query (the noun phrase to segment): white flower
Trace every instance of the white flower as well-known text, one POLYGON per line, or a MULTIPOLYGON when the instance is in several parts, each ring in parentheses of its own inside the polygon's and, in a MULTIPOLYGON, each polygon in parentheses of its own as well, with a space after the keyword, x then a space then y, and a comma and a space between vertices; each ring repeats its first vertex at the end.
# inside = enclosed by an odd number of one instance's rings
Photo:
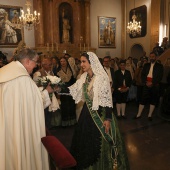
POLYGON ((46 84, 47 82, 47 81, 46 77, 38 77, 39 82, 42 84, 46 84))
POLYGON ((58 84, 61 80, 61 79, 55 76, 46 76, 46 78, 50 80, 51 84, 58 84))
POLYGON ((56 85, 62 87, 62 85, 64 85, 62 81, 61 83, 61 79, 55 76, 45 76, 43 77, 39 77, 38 84, 39 82, 39 86, 43 86, 45 88, 42 90, 46 89, 46 88, 50 83, 50 85, 54 90, 56 85))

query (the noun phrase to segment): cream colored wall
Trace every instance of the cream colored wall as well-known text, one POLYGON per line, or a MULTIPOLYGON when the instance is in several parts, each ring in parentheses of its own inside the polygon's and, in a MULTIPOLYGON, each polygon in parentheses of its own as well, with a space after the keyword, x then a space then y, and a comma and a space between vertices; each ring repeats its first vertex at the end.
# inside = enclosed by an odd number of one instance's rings
MULTIPOLYGON (((96 53, 100 56, 98 57, 103 57, 108 54, 110 54, 112 58, 113 57, 121 57, 121 21, 122 17, 121 8, 121 1, 119 0, 91 0, 91 15, 90 13, 91 21, 91 46, 95 48, 96 48, 96 53), (99 48, 98 45, 98 22, 97 17, 99 16, 103 16, 116 17, 116 48, 99 48)), ((146 52, 148 56, 150 52, 150 35, 151 37, 150 30, 151 14, 150 10, 151 6, 151 0, 135 0, 135 8, 144 5, 148 6, 147 7, 147 33, 145 37, 131 39, 128 34, 126 34, 125 45, 125 53, 127 54, 123 55, 127 58, 130 54, 131 47, 135 44, 140 44, 146 52)), ((126 7, 124 8, 127 8, 126 13, 126 19, 127 21, 125 25, 126 27, 129 20, 129 14, 130 10, 134 8, 134 0, 125 0, 126 2, 126 7)))
MULTIPOLYGON (((24 38, 25 42, 28 47, 34 47, 35 45, 34 34, 34 30, 29 31, 25 30, 24 31, 24 38)), ((10 0, 1 0, 0 3, 2 5, 16 6, 20 6, 23 7, 24 11, 26 11, 26 5, 25 7, 26 0, 14 0, 16 1, 10 0)), ((0 50, 3 52, 8 53, 8 56, 6 57, 10 58, 12 56, 14 49, 15 48, 1 48, 0 50)), ((33 5, 32 0, 31 1, 31 2, 33 5)), ((32 6, 31 9, 32 11, 32 6)))
MULTIPOLYGON (((150 52, 150 37, 151 35, 150 30, 151 14, 150 10, 151 6, 151 0, 135 0, 135 8, 138 7, 143 6, 141 5, 146 5, 147 9, 147 32, 145 37, 135 38, 130 38, 128 34, 126 36, 126 56, 127 58, 130 54, 131 47, 135 44, 140 44, 143 48, 145 52, 146 50, 146 55, 148 56, 150 52)), ((126 19, 128 23, 129 21, 129 14, 130 10, 134 8, 134 1, 130 0, 125 1, 127 2, 126 7, 127 7, 127 11, 125 12, 127 12, 126 19)), ((126 24, 127 26, 127 23, 126 24)))
POLYGON ((96 52, 98 56, 102 58, 107 55, 110 54, 111 57, 120 57, 121 55, 121 0, 91 0, 91 12, 90 16, 91 20, 91 46, 94 48, 96 48, 96 52), (98 45, 98 16, 116 17, 116 48, 99 48, 98 45))
POLYGON ((162 24, 161 26, 160 24, 160 31, 159 40, 160 46, 163 39, 163 37, 168 37, 169 39, 169 20, 170 6, 170 0, 166 0, 165 7, 164 12, 163 10, 164 16, 164 20, 162 24))
MULTIPOLYGON (((121 8, 121 0, 91 0, 91 7, 90 11, 91 11, 90 17, 91 19, 90 24, 91 22, 91 47, 96 48, 96 52, 99 57, 103 57, 106 55, 111 55, 111 57, 121 57, 121 22, 122 18, 121 13, 122 15, 121 8), (116 48, 99 48, 98 45, 98 16, 101 16, 116 17, 116 48)), ((150 32, 151 12, 150 13, 151 0, 135 0, 135 7, 140 7, 138 6, 146 5, 147 7, 147 33, 145 37, 137 38, 135 38, 131 39, 126 33, 125 46, 125 52, 126 52, 125 56, 127 57, 130 55, 130 51, 131 47, 135 44, 141 44, 148 55, 149 55, 150 49, 150 36, 151 36, 150 32)), ((34 47, 35 45, 34 34, 34 30, 30 31, 24 30, 24 36, 26 44, 30 47, 34 47)), ((22 6, 25 11, 25 4, 26 0, 17 0, 13 1, 9 0, 1 0, 0 4, 5 5, 7 5, 22 6)), ((127 23, 129 20, 129 11, 134 8, 134 1, 130 0, 126 0, 126 5, 127 9, 126 13, 126 17, 127 23)), ((2 48, 1 50, 4 52, 10 53, 8 57, 11 56, 14 49, 12 48, 2 48)))

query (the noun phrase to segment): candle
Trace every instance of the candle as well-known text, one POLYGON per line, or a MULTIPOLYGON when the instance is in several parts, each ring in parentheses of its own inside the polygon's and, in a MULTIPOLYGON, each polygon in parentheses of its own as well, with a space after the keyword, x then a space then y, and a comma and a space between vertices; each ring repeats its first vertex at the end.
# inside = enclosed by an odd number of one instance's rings
POLYGON ((81 50, 81 42, 80 44, 80 52, 81 50))
POLYGON ((84 44, 84 52, 85 50, 85 42, 84 44))

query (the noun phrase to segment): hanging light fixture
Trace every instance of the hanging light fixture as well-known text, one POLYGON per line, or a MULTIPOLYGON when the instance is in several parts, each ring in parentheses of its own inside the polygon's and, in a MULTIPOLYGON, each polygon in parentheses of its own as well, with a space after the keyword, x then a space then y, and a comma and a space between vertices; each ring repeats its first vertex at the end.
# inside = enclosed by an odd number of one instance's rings
POLYGON ((24 26, 25 26, 26 29, 31 30, 32 30, 33 26, 37 27, 35 26, 40 23, 40 13, 37 13, 35 10, 33 15, 32 13, 31 15, 30 10, 31 4, 30 0, 26 0, 26 4, 25 4, 27 8, 27 13, 23 13, 25 12, 22 10, 21 11, 21 16, 19 17, 20 21, 20 23, 24 26))
MULTIPOLYGON (((132 23, 131 20, 128 24, 127 29, 127 33, 132 35, 134 37, 137 35, 141 35, 141 28, 142 28, 140 24, 141 23, 136 21, 137 18, 135 14, 135 10, 133 10, 132 23)), ((134 2, 134 8, 135 6, 135 0, 134 2)))

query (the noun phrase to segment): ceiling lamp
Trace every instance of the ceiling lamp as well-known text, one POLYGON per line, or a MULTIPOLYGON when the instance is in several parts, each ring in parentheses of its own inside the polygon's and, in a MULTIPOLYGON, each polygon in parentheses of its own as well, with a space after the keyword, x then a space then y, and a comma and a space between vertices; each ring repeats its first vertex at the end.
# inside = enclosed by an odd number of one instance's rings
MULTIPOLYGON (((141 23, 136 21, 137 18, 135 14, 135 10, 132 11, 134 12, 132 18, 132 23, 130 20, 130 24, 129 22, 127 28, 127 33, 132 35, 134 37, 137 35, 141 35, 141 28, 142 28, 140 24, 141 23)), ((135 5, 135 0, 134 2, 134 7, 135 5)))
POLYGON ((27 13, 23 13, 25 12, 22 10, 21 11, 21 16, 19 17, 20 21, 20 23, 24 26, 25 26, 26 29, 31 30, 32 30, 33 26, 37 27, 35 26, 40 23, 40 13, 37 13, 35 10, 33 15, 32 13, 31 15, 30 10, 31 4, 30 0, 26 0, 26 4, 25 4, 27 8, 27 13))

